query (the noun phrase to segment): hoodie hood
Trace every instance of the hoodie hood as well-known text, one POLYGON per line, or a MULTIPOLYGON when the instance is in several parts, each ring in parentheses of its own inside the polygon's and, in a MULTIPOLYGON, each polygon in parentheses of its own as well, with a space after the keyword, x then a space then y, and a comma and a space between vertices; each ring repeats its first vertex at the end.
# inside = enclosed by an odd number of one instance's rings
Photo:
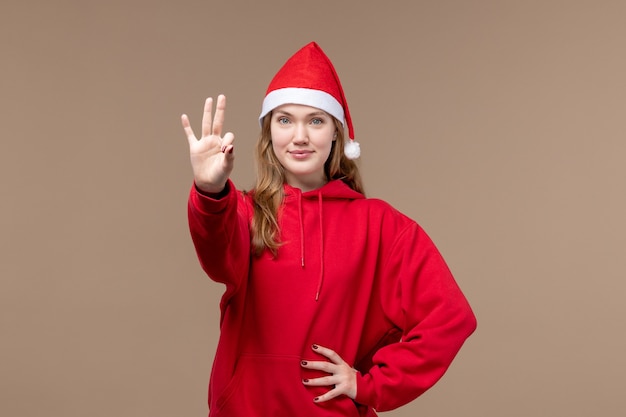
POLYGON ((285 198, 293 197, 299 195, 306 199, 318 199, 320 196, 324 199, 345 199, 349 200, 364 199, 364 195, 352 189, 341 180, 337 179, 329 182, 323 186, 317 189, 305 192, 303 192, 299 189, 286 184, 284 186, 285 194, 285 198))

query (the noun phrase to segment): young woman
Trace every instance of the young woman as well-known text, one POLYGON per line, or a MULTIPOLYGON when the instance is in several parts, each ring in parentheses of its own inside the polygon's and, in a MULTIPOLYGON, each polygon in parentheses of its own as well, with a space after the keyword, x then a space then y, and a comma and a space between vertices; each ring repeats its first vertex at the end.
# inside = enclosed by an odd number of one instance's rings
POLYGON ((210 278, 227 286, 221 301, 220 337, 209 384, 209 416, 247 417, 264 416, 374 416, 376 411, 390 410, 406 404, 427 390, 443 375, 468 336, 475 330, 476 322, 471 309, 434 244, 418 224, 383 201, 365 198, 355 160, 359 155, 347 103, 333 65, 316 43, 309 43, 288 60, 270 83, 260 117, 261 133, 256 150, 258 177, 252 192, 239 192, 229 178, 234 162, 234 135, 223 131, 225 96, 218 96, 214 118, 212 98, 205 101, 201 138, 196 138, 186 115, 181 120, 189 143, 194 182, 189 199, 189 227, 201 265, 210 278))

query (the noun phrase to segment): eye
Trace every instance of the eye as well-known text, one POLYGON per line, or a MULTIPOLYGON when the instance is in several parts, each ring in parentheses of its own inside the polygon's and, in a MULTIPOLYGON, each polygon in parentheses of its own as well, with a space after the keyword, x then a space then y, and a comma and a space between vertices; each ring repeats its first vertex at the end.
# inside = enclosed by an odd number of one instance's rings
POLYGON ((315 125, 319 125, 323 124, 323 120, 320 118, 315 118, 311 120, 311 124, 315 125))
POLYGON ((286 117, 282 116, 277 119, 278 124, 283 124, 281 125, 287 124, 289 123, 289 119, 286 117))

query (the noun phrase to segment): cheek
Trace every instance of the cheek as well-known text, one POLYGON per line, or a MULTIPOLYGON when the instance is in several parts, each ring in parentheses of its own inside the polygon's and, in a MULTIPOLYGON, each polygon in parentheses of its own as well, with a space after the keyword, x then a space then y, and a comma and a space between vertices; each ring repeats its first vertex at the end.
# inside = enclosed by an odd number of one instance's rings
POLYGON ((286 133, 283 129, 278 129, 272 128, 270 132, 271 134, 272 145, 274 149, 275 150, 284 147, 289 141, 289 139, 286 133))
POLYGON ((330 141, 325 144, 324 148, 326 156, 327 158, 330 154, 332 149, 332 145, 333 143, 334 142, 330 141))
POLYGON ((332 132, 331 134, 324 132, 324 134, 320 135, 318 139, 317 140, 318 146, 321 150, 322 149, 329 154, 332 148, 332 144, 334 143, 332 132))

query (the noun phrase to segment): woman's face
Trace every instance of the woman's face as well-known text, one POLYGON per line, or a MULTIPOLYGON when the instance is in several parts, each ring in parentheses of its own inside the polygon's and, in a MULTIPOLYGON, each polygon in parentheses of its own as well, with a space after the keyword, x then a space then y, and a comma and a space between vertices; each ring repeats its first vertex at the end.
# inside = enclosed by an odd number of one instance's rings
POLYGON ((285 104, 273 110, 271 118, 271 134, 273 151, 284 169, 287 183, 304 191, 309 191, 320 187, 325 184, 324 165, 330 154, 335 135, 336 129, 333 117, 318 108, 303 105, 291 104, 285 104))

